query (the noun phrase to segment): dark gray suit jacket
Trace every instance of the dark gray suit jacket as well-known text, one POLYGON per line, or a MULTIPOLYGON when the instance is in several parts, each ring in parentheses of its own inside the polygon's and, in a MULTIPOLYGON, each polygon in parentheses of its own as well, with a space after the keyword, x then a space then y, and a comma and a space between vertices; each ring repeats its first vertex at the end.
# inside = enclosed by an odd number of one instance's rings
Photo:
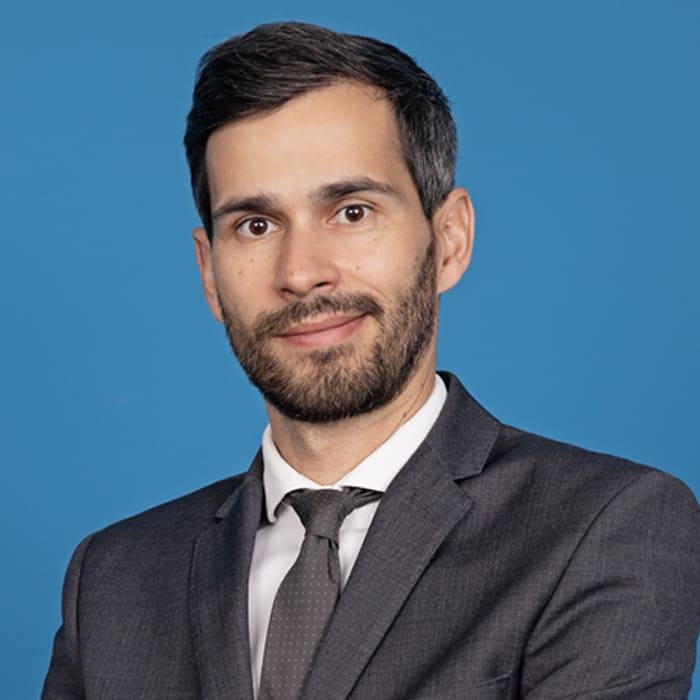
MULTIPOLYGON (((500 424, 473 400, 454 377, 447 375, 448 400, 433 430, 384 495, 309 676, 304 697, 315 700, 380 700, 433 699, 488 700, 561 698, 667 700, 687 697, 700 617, 700 521, 697 503, 683 483, 655 470, 538 437, 500 424)), ((255 534, 262 517, 261 459, 258 454, 249 471, 112 526, 87 538, 78 548, 69 566, 64 591, 63 624, 57 635, 43 700, 252 699, 247 607, 248 574, 255 534)))

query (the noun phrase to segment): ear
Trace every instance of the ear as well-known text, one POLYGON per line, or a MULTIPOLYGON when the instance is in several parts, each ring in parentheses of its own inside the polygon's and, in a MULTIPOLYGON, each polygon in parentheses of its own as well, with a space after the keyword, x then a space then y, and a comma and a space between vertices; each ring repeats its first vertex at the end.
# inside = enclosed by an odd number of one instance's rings
POLYGON ((217 289, 212 257, 213 257, 212 244, 205 230, 205 229, 198 227, 193 230, 193 237, 195 244, 195 251, 204 291, 207 302, 212 313, 218 321, 223 322, 223 317, 217 289))
POLYGON ((448 290, 458 283, 470 263, 473 249, 474 229, 474 212, 471 200, 467 191, 462 188, 457 188, 451 191, 435 213, 432 220, 433 229, 436 239, 438 268, 437 273, 437 292, 441 293, 448 290))

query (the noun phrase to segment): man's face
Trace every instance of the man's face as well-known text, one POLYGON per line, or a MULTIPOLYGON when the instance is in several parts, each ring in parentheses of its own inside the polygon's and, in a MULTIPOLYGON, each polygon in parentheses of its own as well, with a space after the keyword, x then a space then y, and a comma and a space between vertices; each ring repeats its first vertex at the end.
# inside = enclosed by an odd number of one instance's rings
POLYGON ((224 323, 233 349, 247 374, 271 405, 287 417, 315 422, 340 420, 384 405, 396 396, 419 367, 434 366, 437 299, 436 245, 414 184, 403 159, 396 121, 389 104, 373 90, 353 82, 315 90, 292 100, 274 112, 237 121, 212 133, 207 148, 207 164, 215 232, 211 247, 201 229, 195 234, 208 300, 216 316, 224 323))

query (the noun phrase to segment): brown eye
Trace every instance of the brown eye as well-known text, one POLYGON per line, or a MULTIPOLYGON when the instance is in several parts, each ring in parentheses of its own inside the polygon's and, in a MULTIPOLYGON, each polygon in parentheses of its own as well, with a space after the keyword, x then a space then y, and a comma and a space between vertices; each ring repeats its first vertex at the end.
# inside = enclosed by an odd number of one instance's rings
POLYGON ((253 238, 259 238, 265 236, 270 233, 277 230, 278 227, 268 219, 261 217, 254 217, 245 220, 238 225, 237 230, 242 237, 253 238))
POLYGON ((249 222, 248 226, 250 233, 256 236, 262 235, 266 233, 268 229, 268 222, 263 219, 253 219, 249 222))
POLYGON ((364 210, 361 206, 349 206, 346 210, 346 218, 350 221, 357 221, 361 220, 364 216, 364 210))
POLYGON ((366 205, 354 204, 342 208, 339 212, 337 216, 340 222, 345 223, 357 223, 365 219, 367 216, 369 209, 366 205))

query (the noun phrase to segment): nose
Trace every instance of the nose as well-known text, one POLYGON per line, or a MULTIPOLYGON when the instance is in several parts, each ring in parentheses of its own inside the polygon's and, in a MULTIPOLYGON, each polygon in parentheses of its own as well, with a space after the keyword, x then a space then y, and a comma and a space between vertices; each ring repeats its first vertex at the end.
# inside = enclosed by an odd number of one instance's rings
POLYGON ((279 294, 289 302, 316 293, 332 291, 338 284, 339 270, 329 245, 328 237, 330 234, 314 230, 308 226, 296 226, 287 230, 279 248, 276 269, 276 287, 279 294))

